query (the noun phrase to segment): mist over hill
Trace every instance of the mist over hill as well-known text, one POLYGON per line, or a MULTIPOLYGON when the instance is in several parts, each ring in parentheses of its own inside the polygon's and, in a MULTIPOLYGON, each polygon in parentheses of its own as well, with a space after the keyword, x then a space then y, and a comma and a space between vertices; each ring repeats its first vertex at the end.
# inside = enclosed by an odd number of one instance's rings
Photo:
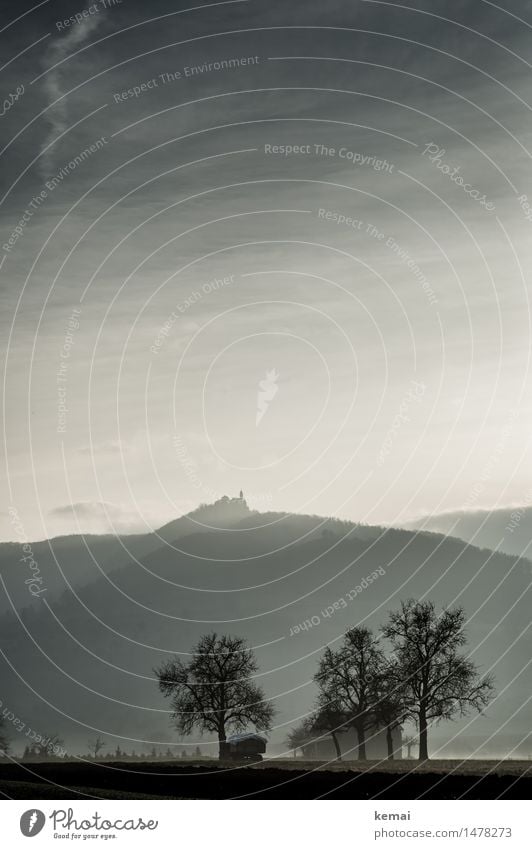
POLYGON ((88 534, 62 536, 26 544, 27 550, 19 543, 12 542, 0 543, 0 575, 4 583, 4 590, 0 595, 0 613, 34 604, 45 595, 48 600, 67 590, 69 586, 78 587, 93 581, 102 575, 119 569, 149 552, 176 542, 182 538, 194 534, 226 529, 235 530, 240 524, 240 532, 257 533, 261 528, 268 527, 269 544, 282 545, 316 535, 328 533, 331 528, 340 529, 346 534, 358 526, 354 523, 305 515, 289 515, 278 513, 261 513, 250 510, 244 499, 224 497, 214 504, 205 504, 149 533, 121 535, 104 534, 100 535, 88 534), (35 562, 40 586, 44 590, 35 596, 27 589, 34 573, 30 565, 32 557, 35 562))
POLYGON ((457 537, 480 548, 487 548, 513 555, 532 558, 532 507, 527 505, 488 510, 458 510, 422 517, 404 524, 405 528, 432 531, 457 537))
MULTIPOLYGON (((459 540, 437 534, 363 526, 320 517, 250 511, 243 499, 225 499, 172 522, 150 535, 119 538, 61 538, 32 546, 51 590, 28 604, 19 583, 25 570, 17 560, 17 545, 2 553, 2 574, 7 592, 18 604, 0 619, 2 703, 26 724, 42 733, 60 732, 69 751, 86 751, 86 739, 99 732, 109 745, 140 751, 179 740, 169 721, 168 706, 158 691, 152 669, 174 653, 185 657, 200 635, 211 630, 244 636, 255 650, 259 664, 258 680, 279 710, 270 740, 280 746, 289 727, 311 709, 315 691, 312 679, 322 647, 340 640, 347 627, 364 624, 377 629, 400 600, 411 597, 432 599, 437 606, 464 605, 468 618, 468 652, 482 670, 494 672, 498 696, 485 715, 437 726, 432 733, 433 750, 444 744, 443 754, 484 756, 526 752, 528 686, 531 562, 498 552, 487 552, 459 540), (62 584, 56 557, 72 588, 62 584)), ((193 737, 183 741, 186 749, 199 743, 205 751, 215 752, 215 741, 193 737)), ((25 742, 10 728, 14 747, 25 742)))

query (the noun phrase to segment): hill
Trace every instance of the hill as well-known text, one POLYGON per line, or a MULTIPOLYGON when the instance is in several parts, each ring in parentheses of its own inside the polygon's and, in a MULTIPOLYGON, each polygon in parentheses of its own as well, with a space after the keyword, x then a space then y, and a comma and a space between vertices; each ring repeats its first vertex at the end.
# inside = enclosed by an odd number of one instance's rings
MULTIPOLYGON (((171 653, 185 656, 202 633, 213 630, 246 636, 256 651, 260 667, 259 680, 280 711, 271 741, 280 747, 288 727, 309 710, 314 696, 312 679, 322 647, 339 639, 347 627, 363 623, 377 628, 403 597, 431 598, 437 605, 463 604, 468 615, 469 650, 474 661, 495 673, 499 697, 485 716, 439 726, 432 735, 434 751, 445 742, 445 757, 465 753, 486 757, 509 753, 513 746, 522 747, 528 731, 526 704, 529 694, 525 669, 530 662, 528 590, 532 563, 502 554, 484 551, 453 538, 404 530, 372 528, 317 517, 249 511, 244 503, 223 503, 221 515, 216 505, 198 511, 135 543, 143 552, 134 557, 123 552, 68 593, 41 599, 21 613, 5 615, 0 621, 2 698, 5 705, 28 726, 42 733, 60 732, 70 751, 83 751, 87 738, 101 732, 110 748, 145 749, 177 740, 169 722, 168 706, 157 690, 152 669, 171 653)), ((183 743, 187 748, 199 742, 208 754, 210 741, 191 739, 183 743)))
POLYGON ((532 557, 532 506, 502 508, 495 510, 457 510, 429 516, 423 516, 404 525, 406 529, 421 529, 454 536, 481 548, 487 548, 516 556, 532 557))

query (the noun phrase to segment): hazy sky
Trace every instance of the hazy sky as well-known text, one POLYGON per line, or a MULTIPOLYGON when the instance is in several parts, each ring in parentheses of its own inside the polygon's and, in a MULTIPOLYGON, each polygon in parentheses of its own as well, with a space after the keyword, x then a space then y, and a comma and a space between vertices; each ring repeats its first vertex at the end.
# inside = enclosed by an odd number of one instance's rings
POLYGON ((301 2, 151 3, 45 3, 8 10, 0 37, 3 84, 0 270, 7 485, 0 506, 2 539, 14 539, 7 510, 14 505, 30 538, 77 531, 143 530, 242 487, 252 507, 337 515, 369 522, 397 522, 424 512, 520 503, 530 487, 530 315, 528 299, 532 248, 531 69, 532 3, 484 3, 301 2))

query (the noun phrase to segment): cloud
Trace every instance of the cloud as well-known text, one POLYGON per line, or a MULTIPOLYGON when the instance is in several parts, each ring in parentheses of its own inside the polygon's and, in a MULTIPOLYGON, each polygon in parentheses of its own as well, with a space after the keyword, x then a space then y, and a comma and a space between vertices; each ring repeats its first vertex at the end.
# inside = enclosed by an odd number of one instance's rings
POLYGON ((109 502, 87 501, 82 501, 56 507, 49 511, 49 515, 60 517, 71 517, 73 514, 79 518, 87 518, 100 517, 108 515, 120 515, 123 509, 118 505, 113 504, 109 502))
POLYGON ((175 517, 175 510, 161 511, 159 505, 148 505, 140 506, 138 510, 132 506, 106 501, 91 501, 87 500, 57 506, 47 512, 51 520, 51 526, 47 528, 49 536, 66 533, 70 534, 85 533, 118 533, 123 534, 140 532, 145 533, 161 526, 175 517))
POLYGON ((49 511, 49 515, 54 519, 67 520, 70 532, 94 532, 98 533, 115 531, 126 532, 136 529, 145 528, 145 523, 139 513, 121 505, 110 502, 96 501, 82 501, 69 504, 58 506, 49 511))
MULTIPOLYGON (((109 440, 103 442, 80 446, 76 451, 80 454, 85 455, 106 454, 110 453, 115 454, 120 453, 121 449, 121 444, 117 441, 109 440)), ((122 449, 123 451, 123 444, 122 449)))
MULTIPOLYGON (((44 76, 44 91, 49 107, 44 118, 50 127, 41 148, 40 166, 43 177, 46 179, 53 175, 54 151, 54 146, 47 149, 69 126, 68 109, 67 101, 64 96, 68 88, 66 82, 71 83, 73 67, 76 59, 60 64, 44 76)), ((98 14, 85 18, 81 22, 73 24, 66 35, 58 37, 51 42, 44 55, 45 68, 53 67, 74 53, 101 24, 105 17, 100 11, 98 14)))

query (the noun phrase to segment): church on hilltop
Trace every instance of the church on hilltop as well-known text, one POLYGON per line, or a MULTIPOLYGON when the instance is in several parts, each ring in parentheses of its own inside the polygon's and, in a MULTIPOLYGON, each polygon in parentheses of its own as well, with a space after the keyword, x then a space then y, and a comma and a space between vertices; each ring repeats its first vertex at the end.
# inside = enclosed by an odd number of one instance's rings
POLYGON ((225 495, 216 501, 215 504, 239 504, 247 507, 247 504, 244 497, 243 490, 241 489, 238 497, 234 497, 230 498, 229 496, 225 495))

